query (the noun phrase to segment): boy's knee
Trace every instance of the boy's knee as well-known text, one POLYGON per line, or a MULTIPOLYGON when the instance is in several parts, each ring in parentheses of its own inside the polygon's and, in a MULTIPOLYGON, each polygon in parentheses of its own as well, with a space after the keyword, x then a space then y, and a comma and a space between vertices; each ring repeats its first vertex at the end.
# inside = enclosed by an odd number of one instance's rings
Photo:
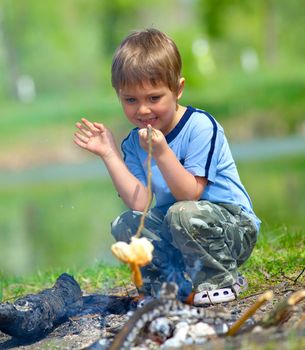
POLYGON ((205 201, 182 201, 176 203, 169 208, 167 215, 167 219, 169 224, 178 224, 187 227, 194 225, 196 226, 199 224, 198 219, 201 226, 207 227, 211 220, 213 220, 213 215, 210 214, 213 212, 212 203, 205 201))
POLYGON ((179 201, 181 202, 177 202, 171 206, 168 210, 166 215, 166 219, 169 225, 182 224, 183 224, 183 222, 187 220, 187 218, 189 211, 189 203, 186 201, 179 201))
POLYGON ((131 211, 126 211, 117 217, 111 224, 111 233, 115 239, 116 241, 120 241, 129 242, 131 237, 135 234, 135 231, 137 227, 136 221, 136 216, 135 212, 131 211))

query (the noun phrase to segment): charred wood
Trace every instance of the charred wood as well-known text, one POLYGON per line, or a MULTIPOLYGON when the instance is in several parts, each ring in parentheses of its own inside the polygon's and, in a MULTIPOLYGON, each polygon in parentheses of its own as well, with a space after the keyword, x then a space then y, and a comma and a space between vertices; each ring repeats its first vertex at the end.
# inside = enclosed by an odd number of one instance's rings
POLYGON ((45 335, 52 330, 54 326, 65 320, 70 315, 71 310, 74 312, 82 307, 82 293, 80 287, 73 277, 64 272, 57 280, 53 287, 42 291, 36 294, 30 294, 24 297, 18 299, 13 303, 4 303, 0 305, 0 331, 17 338, 28 339, 39 338, 45 335))

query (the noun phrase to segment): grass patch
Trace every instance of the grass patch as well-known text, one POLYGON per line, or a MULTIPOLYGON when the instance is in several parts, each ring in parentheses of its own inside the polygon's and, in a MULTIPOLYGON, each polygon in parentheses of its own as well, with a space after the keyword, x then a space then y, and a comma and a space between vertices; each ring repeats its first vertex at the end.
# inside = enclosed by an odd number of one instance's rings
MULTIPOLYGON (((86 293, 105 292, 109 291, 109 288, 115 285, 121 286, 129 282, 130 276, 130 270, 124 265, 116 266, 116 267, 107 265, 103 263, 97 263, 88 268, 82 269, 67 268, 64 272, 71 274, 80 285, 81 289, 85 291, 86 293)), ((31 275, 20 277, 13 276, 7 277, 0 274, 0 301, 12 301, 24 295, 31 293, 36 293, 43 289, 52 287, 56 280, 62 272, 59 268, 50 270, 40 271, 31 275)))
MULTIPOLYGON (((284 229, 279 229, 278 232, 261 232, 256 246, 250 258, 241 268, 242 273, 244 273, 248 280, 250 287, 246 294, 258 293, 264 290, 270 289, 274 285, 284 281, 294 281, 299 275, 304 267, 305 255, 305 229, 298 232, 288 232, 284 229)), ((304 281, 304 276, 300 276, 299 282, 304 281)))

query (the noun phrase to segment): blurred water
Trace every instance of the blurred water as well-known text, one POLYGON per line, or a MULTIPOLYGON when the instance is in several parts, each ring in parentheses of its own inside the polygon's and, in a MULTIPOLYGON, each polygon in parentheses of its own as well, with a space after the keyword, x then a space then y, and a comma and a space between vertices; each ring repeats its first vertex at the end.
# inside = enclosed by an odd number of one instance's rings
POLYGON ((296 155, 305 153, 305 136, 290 136, 292 137, 280 138, 270 138, 262 139, 251 141, 247 143, 238 143, 231 145, 231 150, 235 160, 240 161, 259 160, 284 156, 291 155, 296 155))
MULTIPOLYGON (((20 184, 24 185, 29 184, 45 182, 55 182, 60 180, 73 179, 81 180, 97 178, 107 175, 107 171, 103 163, 99 159, 79 164, 65 164, 36 167, 34 167, 18 171, 0 170, 0 186, 14 186, 20 184)), ((299 136, 293 136, 282 139, 278 139, 272 138, 256 140, 245 143, 241 143, 231 144, 231 151, 236 161, 243 161, 258 160, 290 155, 295 155, 305 153, 305 137, 299 136)))
POLYGON ((76 180, 98 178, 107 174, 106 168, 101 160, 80 163, 82 164, 73 164, 69 163, 65 164, 53 164, 51 165, 37 166, 20 170, 0 170, 0 186, 12 186, 20 184, 24 185, 29 184, 34 184, 48 182, 56 182, 61 180, 78 179, 76 180))

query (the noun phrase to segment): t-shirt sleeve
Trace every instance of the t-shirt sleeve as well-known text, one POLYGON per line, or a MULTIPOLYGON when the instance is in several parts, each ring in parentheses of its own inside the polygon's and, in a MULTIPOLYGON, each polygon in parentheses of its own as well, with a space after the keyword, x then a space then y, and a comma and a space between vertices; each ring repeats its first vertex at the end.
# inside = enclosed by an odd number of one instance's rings
POLYGON ((202 126, 200 124, 193 128, 189 140, 189 144, 187 149, 186 156, 184 162, 184 167, 191 173, 196 176, 206 177, 210 182, 214 182, 216 177, 217 166, 222 139, 222 133, 218 129, 216 122, 213 120, 211 120, 211 125, 207 127, 207 125, 202 126))
POLYGON ((126 139, 122 141, 121 148, 125 163, 130 172, 142 183, 146 186, 147 186, 147 182, 146 175, 145 173, 138 154, 139 146, 135 138, 136 135, 132 132, 131 132, 126 139))

